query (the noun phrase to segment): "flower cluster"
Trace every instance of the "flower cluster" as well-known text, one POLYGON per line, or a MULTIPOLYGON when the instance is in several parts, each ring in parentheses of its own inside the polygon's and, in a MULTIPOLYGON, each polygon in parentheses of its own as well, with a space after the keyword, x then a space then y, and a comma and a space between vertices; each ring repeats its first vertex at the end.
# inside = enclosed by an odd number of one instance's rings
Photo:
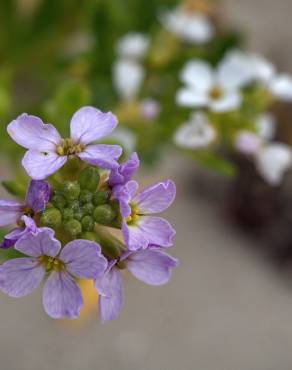
POLYGON ((16 225, 5 237, 1 248, 13 248, 21 255, 3 263, 0 268, 0 289, 12 297, 20 297, 30 294, 44 279, 43 302, 45 311, 53 318, 78 318, 83 301, 78 284, 79 279, 92 279, 99 295, 99 309, 102 322, 116 318, 122 309, 124 300, 122 278, 122 270, 127 270, 139 280, 149 285, 160 285, 168 282, 172 269, 177 265, 178 261, 164 251, 173 245, 175 231, 165 219, 155 216, 169 207, 174 200, 176 191, 174 183, 169 180, 152 185, 139 192, 137 182, 131 179, 139 167, 139 158, 135 152, 124 163, 118 163, 123 150, 118 146, 94 142, 110 134, 117 125, 117 118, 111 113, 104 113, 93 107, 83 107, 73 115, 70 125, 70 138, 63 139, 52 125, 43 123, 41 119, 24 113, 8 125, 8 132, 12 139, 28 150, 25 154, 22 163, 24 168, 31 179, 25 201, 21 202, 0 200, 0 227, 16 225), (109 231, 114 228, 121 231, 121 238, 116 237, 109 231))

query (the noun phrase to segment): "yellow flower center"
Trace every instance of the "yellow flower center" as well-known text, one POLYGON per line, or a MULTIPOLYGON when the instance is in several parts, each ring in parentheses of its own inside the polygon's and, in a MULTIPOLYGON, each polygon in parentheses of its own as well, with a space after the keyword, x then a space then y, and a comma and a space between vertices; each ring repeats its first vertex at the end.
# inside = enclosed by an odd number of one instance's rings
POLYGON ((212 99, 217 100, 221 98, 223 94, 223 93, 222 89, 218 86, 214 86, 209 92, 209 97, 212 99))
POLYGON ((127 224, 132 224, 136 223, 137 219, 138 221, 139 216, 138 209, 136 205, 134 204, 130 204, 131 210, 131 212, 130 216, 128 216, 126 220, 127 224))
POLYGON ((63 143, 56 148, 56 153, 61 156, 68 156, 77 154, 82 152, 83 148, 84 147, 80 144, 74 144, 71 139, 63 139, 62 142, 63 143))
POLYGON ((45 256, 42 256, 38 257, 38 261, 42 264, 43 264, 47 272, 49 272, 53 270, 57 271, 61 271, 65 269, 65 266, 63 262, 57 258, 43 255, 45 256))

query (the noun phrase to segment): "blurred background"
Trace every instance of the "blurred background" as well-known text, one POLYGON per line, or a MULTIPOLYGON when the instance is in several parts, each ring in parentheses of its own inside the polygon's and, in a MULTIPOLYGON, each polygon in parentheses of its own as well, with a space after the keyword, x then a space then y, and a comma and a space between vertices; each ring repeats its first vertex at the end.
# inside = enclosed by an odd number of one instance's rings
MULTIPOLYGON (((96 306, 96 298, 87 287, 84 288, 89 300, 82 317, 74 322, 64 321, 53 321, 44 314, 39 290, 31 296, 17 300, 1 295, 0 345, 1 369, 6 370, 68 369, 169 370, 290 370, 292 359, 291 347, 292 337, 292 289, 290 268, 281 269, 282 264, 274 263, 274 253, 265 253, 265 240, 234 226, 226 193, 230 193, 230 181, 214 173, 199 167, 191 160, 181 156, 172 148, 162 154, 158 165, 152 168, 146 167, 139 180, 145 185, 162 178, 173 178, 177 185, 178 193, 175 203, 168 212, 167 217, 177 230, 176 245, 173 254, 180 259, 180 266, 174 273, 171 281, 166 287, 154 288, 142 285, 128 275, 126 289, 126 305, 119 319, 104 326, 99 324, 96 306)), ((265 54, 282 70, 292 73, 291 13, 292 5, 291 0, 221 0, 220 5, 221 23, 230 24, 243 31, 245 42, 251 50, 265 54)), ((38 85, 30 87, 31 91, 22 91, 25 84, 25 69, 22 60, 17 60, 20 70, 16 74, 22 78, 16 101, 21 100, 21 107, 13 108, 13 113, 28 109, 34 100, 42 100, 38 93, 38 85)), ((7 179, 15 169, 8 165, 3 153, 0 164, 0 179, 7 179)), ((7 57, 1 81, 9 80, 10 62, 7 57)), ((47 114, 57 115, 63 104, 59 110, 46 104, 47 114)), ((83 73, 81 59, 75 70, 77 74, 83 73)), ((16 36, 12 34, 2 45, 11 44, 16 36)), ((40 54, 36 53, 35 58, 47 59, 44 50, 40 54)), ((85 86, 81 100, 87 101, 87 90, 85 86)), ((68 13, 68 28, 75 18, 68 13)), ((0 60, 5 60, 6 49, 2 48, 0 60)), ((6 123, 1 121, 1 138, 4 133, 6 123)), ((52 87, 48 86, 43 92, 44 96, 52 87)), ((46 37, 47 48, 52 47, 46 37)), ((76 104, 81 104, 79 95, 76 104)), ((7 119, 11 118, 7 108, 7 119)), ((35 83, 43 84, 36 78, 35 83)))

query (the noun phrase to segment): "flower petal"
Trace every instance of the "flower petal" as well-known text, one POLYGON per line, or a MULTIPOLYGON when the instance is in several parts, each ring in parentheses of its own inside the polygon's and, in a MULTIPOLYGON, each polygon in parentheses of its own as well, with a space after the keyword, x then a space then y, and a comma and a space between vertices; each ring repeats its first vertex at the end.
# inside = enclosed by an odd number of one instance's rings
POLYGON ((5 293, 12 297, 21 297, 30 294, 33 290, 37 288, 45 275, 45 269, 39 263, 36 259, 32 258, 15 258, 4 263, 1 267, 1 290, 5 293))
POLYGON ((178 263, 177 259, 161 251, 153 249, 146 249, 138 252, 134 252, 127 257, 126 261, 126 265, 128 270, 139 280, 147 284, 152 285, 160 285, 164 284, 168 282, 170 278, 172 268, 176 267, 178 263))
POLYGON ((274 78, 270 83, 270 87, 273 94, 279 99, 290 101, 292 100, 292 77, 289 75, 282 74, 274 78))
POLYGON ((15 201, 9 200, 0 200, 0 227, 11 225, 16 223, 20 217, 23 206, 21 203, 15 201))
POLYGON ((26 205, 33 209, 34 212, 37 213, 44 210, 50 198, 50 190, 51 192, 50 186, 47 182, 43 181, 33 180, 30 183, 28 191, 26 197, 26 205))
POLYGON ((257 119, 255 123, 256 125, 257 132, 259 136, 262 140, 268 141, 272 139, 275 135, 276 129, 276 120, 274 116, 272 114, 268 113, 262 113, 257 119))
POLYGON ((182 88, 177 92, 176 97, 176 101, 177 105, 185 107, 194 107, 194 108, 207 106, 208 102, 208 97, 207 93, 204 92, 202 93, 196 90, 188 88, 182 88))
POLYGON ((188 86, 200 92, 205 92, 209 90, 213 86, 214 80, 214 74, 212 69, 209 64, 199 60, 194 60, 187 63, 184 67, 180 75, 180 80, 188 86))
POLYGON ((107 261, 101 253, 101 248, 97 243, 86 240, 74 240, 67 244, 62 250, 60 254, 60 258, 65 264, 68 271, 72 274, 80 278, 87 279, 95 279, 102 275, 105 271, 107 267, 107 261))
POLYGON ((95 281, 95 286, 99 294, 99 309, 101 322, 104 323, 107 321, 116 319, 123 307, 124 303, 124 293, 122 276, 120 271, 115 267, 110 267, 103 276, 95 281))
POLYGON ((41 119, 35 116, 24 113, 18 117, 8 125, 7 130, 12 139, 25 148, 30 149, 41 151, 54 151, 56 147, 60 144, 61 138, 58 132, 55 127, 49 124, 44 124, 41 119))
POLYGON ((88 163, 105 169, 112 169, 118 167, 119 165, 117 161, 119 157, 120 157, 122 153, 122 149, 120 146, 116 145, 96 144, 98 145, 90 145, 86 147, 84 151, 79 154, 79 158, 88 163))
POLYGON ((93 107, 87 106, 78 110, 73 116, 71 120, 70 126, 71 130, 71 139, 76 143, 81 143, 85 145, 94 141, 102 138, 110 134, 114 129, 117 125, 117 118, 111 112, 105 113, 93 107))
POLYGON ((80 289, 73 278, 68 273, 64 272, 59 272, 53 271, 48 278, 45 284, 43 292, 43 305, 46 312, 49 316, 55 319, 60 319, 68 317, 72 319, 76 318, 80 315, 80 311, 83 304, 83 301, 80 289))
POLYGON ((20 227, 13 229, 10 233, 6 235, 4 240, 2 244, 0 246, 2 248, 8 248, 14 245, 21 238, 25 235, 29 233, 31 233, 35 234, 39 231, 33 219, 27 216, 22 216, 21 219, 23 221, 25 225, 24 227, 20 227))
POLYGON ((136 172, 139 167, 140 162, 137 153, 132 153, 132 154, 128 160, 123 163, 118 167, 113 169, 110 174, 108 182, 111 187, 118 185, 124 184, 129 181, 130 181, 133 176, 136 172))
POLYGON ((164 219, 159 217, 149 216, 141 216, 136 227, 140 230, 140 232, 148 242, 148 245, 154 245, 162 247, 169 247, 173 246, 173 239, 176 233, 172 226, 171 226, 169 222, 164 219))
POLYGON ((174 182, 170 180, 165 180, 167 181, 157 183, 148 187, 144 189, 133 198, 133 202, 138 205, 138 214, 148 214, 157 213, 161 212, 165 210, 171 205, 175 198, 176 194, 176 188, 174 182))
POLYGON ((29 176, 35 180, 42 180, 48 177, 53 174, 65 164, 67 160, 67 156, 60 156, 53 152, 41 152, 34 150, 28 150, 22 160, 22 164, 29 176))
POLYGON ((142 229, 136 225, 129 225, 124 221, 122 225, 122 231, 124 240, 130 251, 135 251, 139 249, 146 249, 149 244, 148 239, 146 238, 142 229))
POLYGON ((23 236, 17 241, 15 245, 15 249, 23 253, 33 257, 38 257, 44 255, 54 257, 58 254, 61 248, 61 244, 58 240, 54 238, 54 231, 48 228, 39 228, 37 234, 28 233, 23 236))
POLYGON ((215 112, 227 112, 232 110, 236 110, 240 106, 242 99, 241 95, 235 91, 236 92, 228 92, 224 94, 222 98, 214 100, 211 100, 209 104, 210 109, 215 112))

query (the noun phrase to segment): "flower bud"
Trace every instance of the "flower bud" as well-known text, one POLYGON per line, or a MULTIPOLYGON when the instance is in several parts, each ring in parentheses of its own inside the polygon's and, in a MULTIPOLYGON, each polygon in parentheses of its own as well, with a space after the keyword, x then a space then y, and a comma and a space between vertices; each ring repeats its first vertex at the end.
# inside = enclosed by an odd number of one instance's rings
POLYGON ((92 201, 92 193, 88 190, 85 189, 81 191, 79 198, 80 203, 84 204, 89 203, 92 201))
POLYGON ((82 230, 82 226, 80 222, 74 219, 70 220, 64 225, 65 229, 72 237, 76 237, 77 235, 81 234, 82 230))
POLYGON ((73 201, 77 199, 78 199, 80 192, 80 186, 78 182, 76 181, 66 181, 63 185, 63 193, 65 197, 68 201, 73 201))
POLYGON ((85 231, 87 232, 83 232, 80 237, 82 239, 88 240, 98 243, 100 243, 100 239, 96 233, 91 231, 85 231))
POLYGON ((99 170, 95 167, 85 167, 81 172, 79 178, 79 183, 82 189, 84 189, 88 190, 92 192, 96 190, 98 186, 100 179, 99 170))
POLYGON ((84 217, 86 213, 81 209, 80 209, 74 213, 74 217, 73 218, 79 221, 81 221, 83 217, 84 217))
POLYGON ((62 213, 63 214, 63 218, 66 222, 67 221, 74 218, 74 211, 70 208, 65 208, 62 213))
POLYGON ((56 228, 60 226, 62 222, 62 215, 60 211, 56 208, 48 208, 50 209, 46 209, 42 214, 40 220, 42 226, 48 226, 46 227, 56 228))
POLYGON ((79 211, 80 209, 79 201, 77 200, 73 200, 75 201, 70 202, 68 206, 68 208, 70 208, 74 213, 79 211))
POLYGON ((100 191, 95 193, 92 200, 94 205, 97 206, 105 204, 108 202, 111 196, 111 192, 108 190, 103 190, 105 191, 100 191))
POLYGON ((86 203, 82 208, 83 213, 86 215, 92 215, 94 210, 94 205, 91 203, 86 203))
POLYGON ((116 214, 115 212, 110 205, 104 204, 106 205, 101 205, 96 207, 94 211, 94 218, 96 222, 102 225, 108 225, 113 221, 116 216, 116 214))
POLYGON ((84 231, 92 231, 94 228, 95 223, 93 218, 90 216, 87 216, 83 217, 81 221, 82 227, 84 231))
POLYGON ((66 199, 60 194, 56 194, 52 197, 51 202, 53 205, 55 207, 61 210, 63 210, 66 205, 66 199))

